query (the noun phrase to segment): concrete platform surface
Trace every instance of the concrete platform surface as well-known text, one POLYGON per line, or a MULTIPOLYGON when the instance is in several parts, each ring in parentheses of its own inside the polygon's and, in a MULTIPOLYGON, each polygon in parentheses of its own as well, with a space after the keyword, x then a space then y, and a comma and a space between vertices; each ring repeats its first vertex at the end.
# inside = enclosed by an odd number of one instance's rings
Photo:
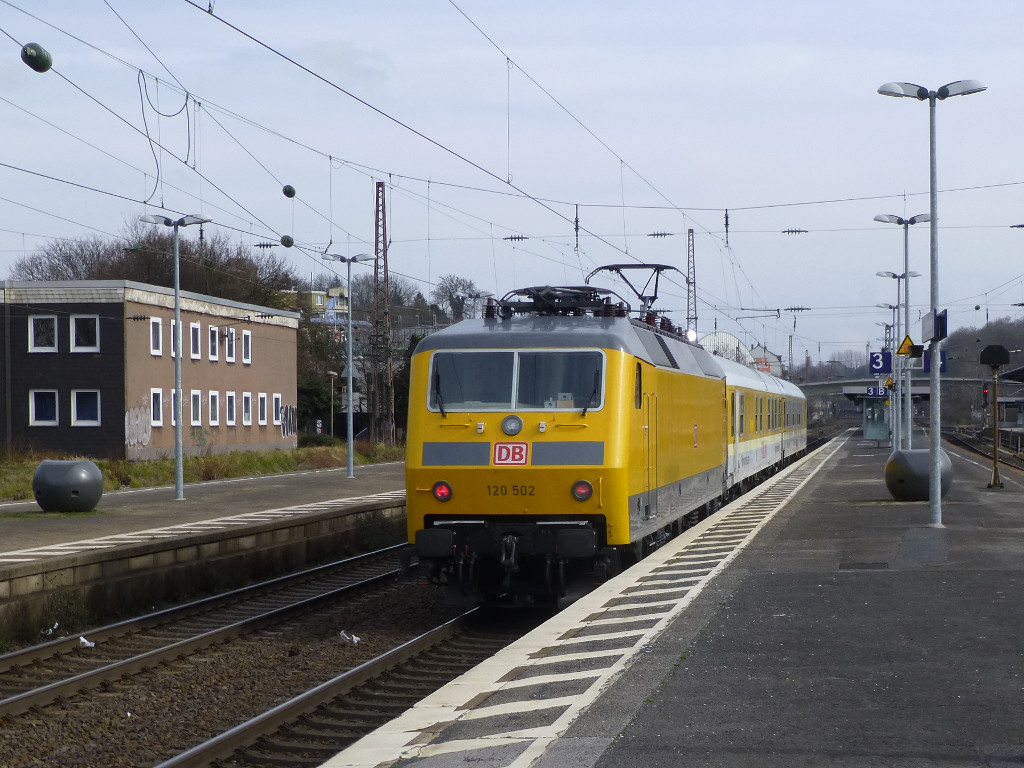
POLYGON ((540 768, 616 768, 678 766, 707 768, 825 766, 844 768, 899 767, 1024 766, 1024 479, 1019 471, 1001 471, 1004 489, 987 489, 991 465, 949 448, 956 479, 942 505, 942 528, 931 527, 928 502, 894 502, 884 486, 884 464, 889 452, 852 438, 661 638, 643 662, 618 680, 536 765, 540 768))
POLYGON ((320 470, 185 484, 183 500, 176 500, 173 486, 148 489, 131 489, 103 494, 96 511, 85 513, 44 513, 35 501, 0 503, 0 553, 73 542, 225 517, 238 514, 322 502, 333 499, 376 494, 404 489, 404 462, 355 466, 353 478, 348 478, 345 468, 320 470))

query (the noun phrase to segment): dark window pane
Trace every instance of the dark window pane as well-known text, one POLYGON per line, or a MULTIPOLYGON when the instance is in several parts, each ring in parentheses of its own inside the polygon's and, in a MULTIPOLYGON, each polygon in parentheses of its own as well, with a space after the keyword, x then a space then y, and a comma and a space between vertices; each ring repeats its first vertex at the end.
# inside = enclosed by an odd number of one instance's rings
POLYGON ((56 348, 56 323, 54 318, 32 318, 32 343, 35 348, 56 348))
POLYGON ((430 390, 430 406, 434 408, 471 410, 483 408, 511 408, 514 356, 512 352, 479 352, 456 353, 440 352, 434 355, 434 367, 430 390), (437 398, 440 390, 440 404, 437 398))
POLYGON ((98 318, 74 318, 74 347, 89 347, 94 348, 98 346, 98 318))
POLYGON ((569 409, 596 408, 602 403, 602 383, 601 379, 602 359, 599 352, 523 352, 519 356, 519 373, 516 406, 522 408, 569 409))
POLYGON ((75 398, 76 420, 80 422, 85 421, 99 421, 99 392, 75 392, 75 398))
POLYGON ((34 420, 37 422, 53 422, 57 420, 57 397, 56 392, 37 392, 33 393, 34 413, 34 420))

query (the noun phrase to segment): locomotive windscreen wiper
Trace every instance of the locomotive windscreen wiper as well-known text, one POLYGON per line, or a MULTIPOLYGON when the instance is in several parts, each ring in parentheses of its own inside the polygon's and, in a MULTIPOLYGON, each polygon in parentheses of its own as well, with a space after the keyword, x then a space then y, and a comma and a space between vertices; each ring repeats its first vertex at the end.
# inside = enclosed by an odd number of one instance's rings
POLYGON ((443 418, 447 416, 445 409, 444 410, 443 397, 441 391, 441 384, 440 371, 435 369, 434 380, 434 389, 436 396, 436 403, 443 418))
POLYGON ((596 398, 598 398, 600 387, 600 371, 595 369, 594 376, 594 387, 586 403, 581 412, 581 416, 585 416, 591 404, 593 404, 596 398))

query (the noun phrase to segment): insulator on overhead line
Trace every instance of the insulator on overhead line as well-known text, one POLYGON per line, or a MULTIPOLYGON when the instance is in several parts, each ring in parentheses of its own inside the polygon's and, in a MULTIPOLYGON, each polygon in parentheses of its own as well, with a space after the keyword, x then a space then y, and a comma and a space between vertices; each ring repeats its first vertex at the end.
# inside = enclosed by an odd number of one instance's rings
POLYGON ((27 43, 21 50, 21 57, 24 63, 38 73, 46 73, 52 66, 52 56, 41 45, 34 43, 27 43))

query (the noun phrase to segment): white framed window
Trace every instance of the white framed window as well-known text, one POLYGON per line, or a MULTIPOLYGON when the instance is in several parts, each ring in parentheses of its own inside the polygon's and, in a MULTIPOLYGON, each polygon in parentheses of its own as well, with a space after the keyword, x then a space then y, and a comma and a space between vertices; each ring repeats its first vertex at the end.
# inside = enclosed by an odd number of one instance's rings
POLYGON ((57 390, 29 390, 29 425, 34 426, 57 426, 59 422, 59 412, 57 390))
POLYGON ((252 332, 244 329, 242 332, 242 364, 251 364, 252 360, 252 332))
POLYGON ((267 425, 267 393, 258 393, 258 423, 261 427, 267 425))
POLYGON ((235 363, 235 348, 236 332, 234 328, 226 328, 225 331, 226 344, 225 355, 225 361, 231 363, 235 363))
POLYGON ((249 427, 252 423, 252 395, 248 392, 244 392, 242 395, 242 424, 249 427))
POLYGON ((200 390, 191 390, 191 426, 202 426, 202 421, 201 410, 202 394, 200 390))
POLYGON ((156 356, 162 356, 163 352, 163 339, 162 334, 163 322, 162 318, 155 318, 150 318, 150 341, 151 355, 156 356))
POLYGON ((208 359, 211 361, 217 361, 219 354, 219 344, 220 334, 217 326, 208 326, 208 359))
POLYGON ((101 426, 101 403, 99 390, 71 390, 71 426, 101 426))
POLYGON ((197 322, 193 323, 190 323, 190 354, 191 359, 201 359, 201 324, 197 322))
POLYGON ((210 391, 208 401, 209 412, 208 417, 208 422, 209 426, 219 426, 220 404, 220 395, 218 391, 210 391))
POLYGON ((234 391, 225 392, 225 424, 228 426, 235 426, 236 422, 236 396, 234 391))
POLYGON ((178 336, 176 323, 173 319, 170 321, 171 337, 170 349, 172 358, 176 356, 178 344, 178 336))
MULTIPOLYGON (((171 416, 170 423, 173 428, 177 423, 177 419, 175 411, 175 391, 172 387, 171 391, 171 395, 170 412, 171 416)), ((183 407, 183 403, 179 404, 179 408, 183 407)))
POLYGON ((72 315, 70 319, 70 352, 100 352, 100 327, 98 315, 72 315))
POLYGON ((163 388, 151 388, 151 406, 150 423, 152 427, 163 427, 163 388))
POLYGON ((282 423, 282 395, 277 393, 273 394, 273 425, 279 425, 282 423))
POLYGON ((325 303, 325 296, 319 293, 315 295, 315 306, 319 308, 324 307, 325 303))
POLYGON ((28 316, 28 352, 58 352, 57 316, 28 316))

